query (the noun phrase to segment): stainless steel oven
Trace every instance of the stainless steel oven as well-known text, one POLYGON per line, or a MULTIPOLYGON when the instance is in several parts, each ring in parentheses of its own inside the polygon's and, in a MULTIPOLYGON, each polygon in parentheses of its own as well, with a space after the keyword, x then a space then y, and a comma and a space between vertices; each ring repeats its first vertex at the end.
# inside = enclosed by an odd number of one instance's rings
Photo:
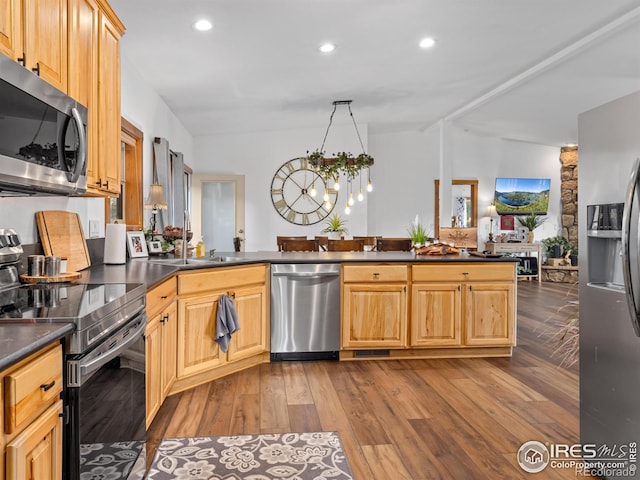
MULTIPOLYGON (((142 478, 146 464, 145 346, 144 333, 146 324, 145 301, 146 287, 142 284, 54 284, 22 285, 9 283, 8 287, 0 287, 0 322, 30 323, 73 322, 76 330, 64 341, 65 359, 65 415, 63 477, 67 480, 102 478, 113 480, 142 478)), ((0 282, 16 277, 15 266, 0 266, 0 282)))
POLYGON ((145 430, 145 357, 144 334, 147 316, 142 312, 123 327, 107 337, 89 352, 77 355, 67 355, 67 389, 68 421, 65 440, 66 450, 65 478, 74 480, 103 478, 114 479, 142 479, 146 467, 145 430))

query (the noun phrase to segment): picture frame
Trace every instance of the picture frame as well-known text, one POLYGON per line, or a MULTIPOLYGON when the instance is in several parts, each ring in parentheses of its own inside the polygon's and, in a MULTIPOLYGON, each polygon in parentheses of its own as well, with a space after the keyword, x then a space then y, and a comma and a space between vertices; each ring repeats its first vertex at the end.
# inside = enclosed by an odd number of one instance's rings
POLYGON ((134 231, 132 232, 127 232, 127 247, 130 258, 144 257, 148 257, 147 245, 144 232, 140 231, 134 231))
POLYGON ((515 230, 515 217, 512 215, 501 215, 500 218, 500 230, 511 230, 511 231, 515 230))
POLYGON ((160 240, 151 240, 147 242, 148 251, 149 255, 157 254, 161 254, 163 253, 162 244, 160 240))

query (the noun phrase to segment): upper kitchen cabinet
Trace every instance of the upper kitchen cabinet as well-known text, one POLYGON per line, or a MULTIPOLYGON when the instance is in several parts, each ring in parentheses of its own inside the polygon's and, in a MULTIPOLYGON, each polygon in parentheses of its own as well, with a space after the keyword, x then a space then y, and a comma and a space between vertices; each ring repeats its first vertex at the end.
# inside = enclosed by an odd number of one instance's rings
POLYGON ((67 0, 0 0, 0 51, 19 62, 58 89, 67 93, 67 0))
POLYGON ((113 196, 120 194, 120 131, 121 127, 120 106, 120 62, 119 43, 124 27, 108 4, 101 0, 69 0, 70 37, 69 42, 69 94, 88 107, 88 130, 87 195, 113 196))

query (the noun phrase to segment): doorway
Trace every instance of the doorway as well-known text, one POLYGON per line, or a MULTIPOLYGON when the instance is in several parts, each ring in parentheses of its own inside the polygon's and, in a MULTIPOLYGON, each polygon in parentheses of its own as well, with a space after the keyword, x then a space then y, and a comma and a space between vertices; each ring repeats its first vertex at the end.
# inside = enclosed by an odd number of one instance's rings
POLYGON ((202 235, 207 251, 213 249, 226 252, 244 251, 245 225, 245 177, 241 175, 227 175, 193 174, 192 179, 192 229, 202 235), (239 245, 234 245, 234 238, 238 238, 239 245))

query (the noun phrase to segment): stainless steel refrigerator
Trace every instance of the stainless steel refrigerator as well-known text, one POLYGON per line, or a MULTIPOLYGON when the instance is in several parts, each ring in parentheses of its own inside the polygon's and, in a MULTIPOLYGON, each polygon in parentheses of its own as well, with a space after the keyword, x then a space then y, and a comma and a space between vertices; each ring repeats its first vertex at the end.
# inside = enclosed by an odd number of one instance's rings
MULTIPOLYGON (((640 209, 638 175, 640 152, 640 91, 579 115, 579 130, 579 247, 580 373, 580 439, 582 444, 594 444, 603 458, 629 456, 614 448, 629 447, 633 442, 640 443, 640 238, 638 228, 640 209), (611 215, 615 221, 609 222, 607 204, 618 204, 624 202, 624 213, 620 222, 618 208, 611 215)), ((619 472, 612 470, 604 473, 606 478, 632 478, 636 477, 635 464, 631 471, 619 472)))

